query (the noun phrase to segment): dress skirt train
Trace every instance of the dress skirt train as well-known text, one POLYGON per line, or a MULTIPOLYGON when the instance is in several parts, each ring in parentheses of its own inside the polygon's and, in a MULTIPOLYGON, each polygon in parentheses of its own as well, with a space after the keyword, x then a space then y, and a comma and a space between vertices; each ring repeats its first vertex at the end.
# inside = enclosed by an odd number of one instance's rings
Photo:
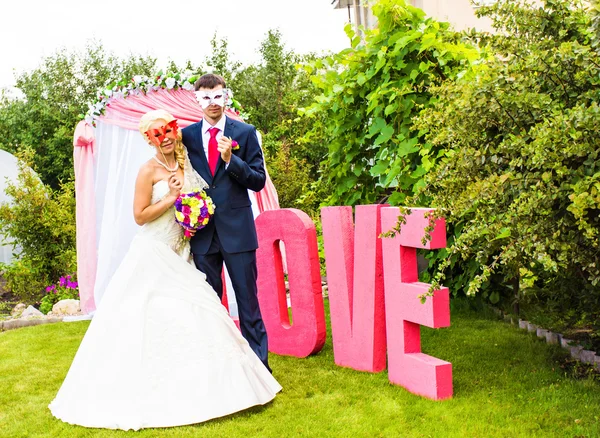
POLYGON ((272 400, 281 387, 251 349, 206 281, 205 276, 164 243, 142 234, 135 237, 129 251, 109 284, 61 388, 49 407, 54 416, 68 423, 90 427, 128 430, 155 427, 166 427, 197 423, 223 416, 257 405, 262 405, 272 400))

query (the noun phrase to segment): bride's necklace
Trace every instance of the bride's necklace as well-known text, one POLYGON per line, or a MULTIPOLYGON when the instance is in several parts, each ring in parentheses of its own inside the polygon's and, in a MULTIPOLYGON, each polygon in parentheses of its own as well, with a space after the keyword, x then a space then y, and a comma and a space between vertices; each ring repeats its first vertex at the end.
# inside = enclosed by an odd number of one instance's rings
MULTIPOLYGON (((153 156, 153 157, 157 163, 158 163, 165 168, 168 172, 175 173, 179 168, 179 164, 177 160, 175 160, 175 166, 172 168, 168 167, 167 164, 166 164, 162 162, 155 156, 153 156)), ((165 160, 166 162, 166 157, 165 160)))

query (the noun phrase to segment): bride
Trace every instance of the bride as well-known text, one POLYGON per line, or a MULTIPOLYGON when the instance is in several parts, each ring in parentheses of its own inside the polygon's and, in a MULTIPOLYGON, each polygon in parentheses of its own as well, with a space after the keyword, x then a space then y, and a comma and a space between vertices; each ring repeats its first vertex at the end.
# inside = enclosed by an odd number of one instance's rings
POLYGON ((109 284, 56 398, 49 405, 52 414, 62 421, 83 426, 124 430, 192 424, 223 416, 271 401, 281 388, 244 339, 202 273, 191 264, 189 244, 182 239, 183 229, 175 222, 173 205, 180 192, 207 187, 206 183, 192 168, 181 140, 181 134, 172 115, 161 109, 146 114, 140 119, 139 130, 149 143, 156 148, 156 155, 141 167, 136 182, 134 200, 134 218, 141 227, 130 248, 109 284))

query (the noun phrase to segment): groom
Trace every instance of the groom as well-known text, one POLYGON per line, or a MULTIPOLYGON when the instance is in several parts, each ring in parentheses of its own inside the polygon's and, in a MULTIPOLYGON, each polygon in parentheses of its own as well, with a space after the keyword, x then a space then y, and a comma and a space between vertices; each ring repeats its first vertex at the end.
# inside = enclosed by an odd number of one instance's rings
POLYGON ((256 281, 257 277, 256 251, 258 244, 251 204, 247 190, 259 191, 264 187, 266 179, 262 151, 258 142, 256 130, 253 126, 225 117, 224 112, 228 91, 223 77, 212 74, 205 74, 194 83, 196 97, 204 112, 204 119, 182 130, 183 142, 187 148, 192 166, 210 186, 205 190, 216 205, 214 216, 205 228, 197 232, 191 239, 191 248, 196 267, 207 275, 207 280, 221 299, 223 294, 222 271, 224 262, 230 275, 238 306, 241 332, 257 355, 269 370, 267 337, 258 302, 256 281))

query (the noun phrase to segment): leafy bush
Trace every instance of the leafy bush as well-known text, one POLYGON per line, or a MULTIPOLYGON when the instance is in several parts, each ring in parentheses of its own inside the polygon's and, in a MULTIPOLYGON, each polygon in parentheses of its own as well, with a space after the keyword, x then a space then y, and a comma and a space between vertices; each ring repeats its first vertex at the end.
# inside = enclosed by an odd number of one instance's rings
POLYGON ((19 175, 17 184, 8 184, 6 192, 13 201, 9 204, 0 205, 0 227, 7 241, 19 248, 14 261, 9 265, 2 266, 2 273, 6 281, 6 286, 16 298, 28 303, 38 302, 43 295, 44 287, 60 277, 63 272, 76 272, 76 233, 74 185, 72 181, 62 184, 60 190, 54 190, 43 184, 31 167, 34 153, 31 149, 24 149, 16 155, 19 159, 19 175))
POLYGON ((41 270, 36 266, 35 261, 28 259, 20 260, 16 258, 9 264, 0 264, 2 274, 6 281, 6 289, 10 291, 13 296, 19 302, 24 302, 28 304, 37 303, 43 294, 44 288, 48 283, 47 278, 41 270))
POLYGON ((459 35, 450 29, 448 23, 441 23, 426 17, 422 10, 409 5, 403 0, 379 0, 372 8, 378 20, 378 28, 366 32, 364 43, 348 24, 346 31, 352 40, 352 47, 324 60, 318 60, 306 68, 321 93, 316 102, 305 110, 304 114, 317 120, 311 133, 320 131, 329 150, 321 173, 333 189, 327 202, 331 205, 348 205, 376 203, 387 199, 391 204, 399 204, 421 186, 423 175, 433 167, 439 152, 429 144, 418 147, 423 134, 413 126, 413 117, 431 103, 430 88, 457 74, 479 56, 477 50, 461 42, 459 35))
POLYGON ((600 95, 598 35, 592 28, 592 17, 582 2, 567 0, 546 0, 542 6, 532 6, 523 1, 501 1, 491 7, 481 8, 480 13, 491 17, 498 34, 479 36, 488 55, 460 78, 449 81, 432 90, 437 102, 421 114, 416 126, 426 132, 427 142, 445 153, 443 160, 426 177, 426 187, 420 192, 447 218, 455 233, 448 250, 449 257, 438 265, 437 281, 443 278, 442 271, 447 270, 446 281, 455 291, 463 289, 470 296, 482 290, 496 303, 504 296, 508 300, 544 303, 548 309, 566 313, 570 308, 578 318, 586 311, 588 323, 600 323, 598 288, 600 284, 600 163, 598 159, 600 148, 600 95))
POLYGON ((301 205, 298 205, 297 201, 301 196, 303 192, 310 182, 308 170, 305 161, 294 158, 290 155, 290 149, 288 145, 282 143, 279 147, 274 157, 266 156, 269 163, 268 169, 270 176, 277 189, 279 203, 281 208, 300 208, 304 210, 301 205))

